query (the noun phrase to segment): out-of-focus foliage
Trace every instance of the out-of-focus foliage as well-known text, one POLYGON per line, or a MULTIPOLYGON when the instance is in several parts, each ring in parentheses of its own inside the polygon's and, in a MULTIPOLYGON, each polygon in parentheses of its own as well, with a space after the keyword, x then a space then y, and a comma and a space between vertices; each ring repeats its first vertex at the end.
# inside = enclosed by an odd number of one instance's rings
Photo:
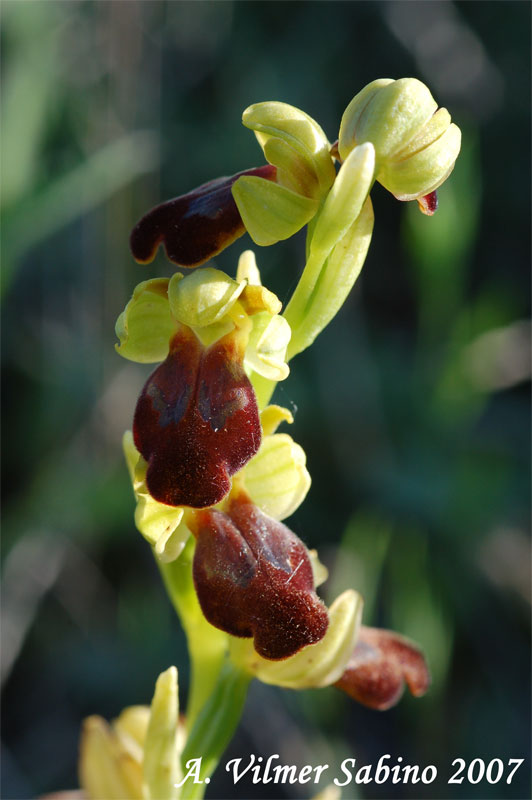
MULTIPOLYGON (((344 797, 528 797, 528 768, 524 765, 511 784, 446 786, 452 758, 526 758, 529 752, 529 341, 529 5, 521 2, 297 2, 4 2, 2 8, 2 234, 4 440, 2 797, 23 798, 74 785, 80 719, 94 712, 111 719, 126 705, 149 702, 156 674, 176 662, 186 692, 185 645, 145 543, 133 527, 133 500, 119 443, 149 368, 119 360, 114 350, 114 320, 139 280, 173 272, 162 257, 146 269, 132 262, 127 245, 130 227, 154 204, 217 176, 260 164, 263 159, 252 135, 239 124, 242 110, 253 102, 275 99, 306 109, 334 141, 342 112, 357 90, 376 77, 419 76, 465 131, 463 149, 455 171, 440 193, 440 210, 430 219, 375 187, 375 233, 363 274, 342 312, 311 349, 295 360, 289 385, 278 387, 277 401, 298 410, 292 432, 307 451, 314 486, 290 524, 328 562, 331 577, 323 589, 328 599, 352 585, 366 596, 365 623, 393 628, 423 643, 433 670, 434 686, 425 700, 406 699, 395 709, 382 715, 354 705, 336 691, 289 693, 256 684, 229 756, 279 753, 285 763, 336 765, 348 756, 374 764, 383 753, 403 756, 405 763, 436 764, 440 777, 431 787, 349 786, 344 797)), ((283 300, 303 265, 303 240, 298 238, 256 254, 268 284, 283 300)), ((233 787, 223 769, 210 784, 211 797, 250 796, 249 784, 233 787)), ((238 254, 251 244, 246 237, 218 258, 216 265, 234 274, 238 254)), ((279 786, 278 797, 306 796, 305 787, 279 786)), ((255 786, 253 795, 271 797, 270 786, 255 786)))

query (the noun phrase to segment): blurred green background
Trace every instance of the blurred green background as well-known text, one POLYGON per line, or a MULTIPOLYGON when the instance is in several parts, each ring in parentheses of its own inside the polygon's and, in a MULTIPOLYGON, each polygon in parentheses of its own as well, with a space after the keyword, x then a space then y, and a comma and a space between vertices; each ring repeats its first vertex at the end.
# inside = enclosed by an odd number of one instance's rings
MULTIPOLYGON (((376 713, 358 706, 336 691, 288 693, 255 683, 229 757, 279 753, 284 764, 329 764, 331 778, 344 757, 375 764, 382 754, 438 768, 439 778, 429 786, 349 786, 343 798, 522 798, 530 796, 528 759, 511 782, 447 785, 452 759, 529 758, 530 744, 529 342, 530 4, 521 2, 42 2, 5 0, 2 4, 2 177, 3 429, 4 433, 2 797, 16 799, 76 785, 77 740, 82 717, 97 712, 111 719, 126 705, 150 701, 156 675, 173 662, 179 667, 184 699, 188 680, 185 644, 144 541, 133 527, 133 499, 119 445, 149 368, 122 361, 114 352, 114 322, 138 281, 174 272, 161 256, 149 268, 134 264, 128 250, 128 230, 149 207, 212 178, 264 163, 253 136, 240 125, 241 111, 252 102, 277 98, 314 115, 333 142, 343 110, 356 91, 377 77, 419 76, 464 130, 463 151, 432 219, 375 187, 376 228, 364 272, 341 313, 311 349, 298 358, 275 400, 297 411, 291 433, 305 448, 314 486, 290 524, 309 546, 318 547, 332 574, 323 591, 327 600, 351 585, 366 595, 365 623, 391 627, 419 641, 426 650, 435 683, 425 700, 406 698, 392 712, 376 713)), ((302 268, 304 247, 301 236, 273 248, 259 249, 258 258, 266 284, 285 300, 302 268)), ((208 788, 210 798, 272 797, 270 786, 233 785, 221 770, 208 788)), ((252 243, 246 236, 215 261, 234 275, 238 253, 252 243)), ((307 798, 308 786, 285 786, 274 797, 307 798)))

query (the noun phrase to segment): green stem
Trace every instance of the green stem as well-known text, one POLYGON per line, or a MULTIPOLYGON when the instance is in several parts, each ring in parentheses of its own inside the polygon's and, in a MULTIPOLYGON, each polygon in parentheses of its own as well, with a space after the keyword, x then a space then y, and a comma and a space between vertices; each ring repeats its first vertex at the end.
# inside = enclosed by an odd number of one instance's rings
POLYGON ((182 765, 184 780, 180 796, 181 800, 202 800, 208 782, 236 729, 240 720, 244 706, 251 677, 240 670, 230 662, 226 661, 220 673, 214 690, 203 707, 189 735, 182 756, 182 765), (195 769, 196 764, 195 759, 201 759, 199 769, 195 769), (190 777, 186 777, 190 771, 190 777))
POLYGON ((198 716, 214 689, 224 662, 227 648, 227 635, 209 624, 202 613, 194 587, 192 576, 192 565, 195 541, 192 535, 181 556, 175 561, 168 563, 158 563, 167 592, 180 619, 186 635, 190 658, 191 674, 190 690, 187 707, 187 728, 191 730, 198 716))

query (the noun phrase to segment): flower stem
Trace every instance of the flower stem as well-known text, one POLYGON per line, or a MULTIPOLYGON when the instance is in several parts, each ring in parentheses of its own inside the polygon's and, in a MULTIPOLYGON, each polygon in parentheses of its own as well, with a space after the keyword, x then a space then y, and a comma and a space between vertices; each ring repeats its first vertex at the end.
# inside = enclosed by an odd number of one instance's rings
POLYGON ((239 669, 227 660, 223 666, 213 691, 199 714, 189 735, 182 756, 182 770, 186 779, 181 790, 180 800, 202 800, 208 782, 237 727, 241 717, 251 676, 239 669), (201 758, 201 765, 199 769, 199 782, 196 776, 187 778, 187 765, 191 760, 201 758))
POLYGON ((187 708, 187 729, 191 730, 200 712, 214 689, 225 658, 227 647, 227 634, 215 628, 207 622, 200 608, 194 587, 192 575, 192 565, 195 541, 192 535, 183 552, 178 559, 169 563, 158 563, 166 589, 186 633, 191 665, 191 685, 187 708))

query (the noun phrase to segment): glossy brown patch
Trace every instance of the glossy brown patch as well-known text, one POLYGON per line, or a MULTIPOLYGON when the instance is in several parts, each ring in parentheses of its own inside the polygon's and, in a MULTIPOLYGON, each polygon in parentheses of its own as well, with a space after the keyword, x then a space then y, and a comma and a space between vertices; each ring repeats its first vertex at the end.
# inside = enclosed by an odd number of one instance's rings
POLYGON ((434 191, 429 194, 425 196, 418 198, 417 201, 421 212, 426 215, 431 216, 437 211, 438 206, 438 202, 437 191, 434 191))
POLYGON ((238 173, 230 177, 220 178, 209 182, 186 194, 156 206, 141 219, 133 229, 130 238, 130 245, 133 256, 139 263, 148 263, 152 261, 160 244, 163 244, 168 258, 177 265, 193 268, 200 265, 226 248, 244 233, 245 229, 231 191, 232 184, 242 175, 252 175, 275 181, 276 169, 271 164, 238 173))
POLYGON ((422 696, 428 689, 430 682, 430 676, 424 656, 414 643, 394 632, 362 626, 358 640, 351 658, 342 677, 335 685, 360 703, 378 710, 386 710, 398 702, 403 692, 405 681, 414 697, 422 696))
POLYGON ((204 348, 192 331, 183 325, 171 341, 169 356, 152 374, 146 383, 138 401, 134 417, 133 430, 135 445, 148 463, 146 481, 149 492, 157 501, 173 506, 181 505, 202 508, 218 503, 231 488, 230 476, 243 467, 260 447, 261 429, 255 394, 242 366, 242 357, 236 336, 230 333, 208 348, 204 348))
POLYGON ((200 604, 207 620, 216 627, 236 636, 253 637, 256 651, 267 659, 278 660, 294 655, 303 647, 317 642, 323 638, 328 626, 328 612, 315 593, 311 563, 306 548, 296 535, 285 526, 261 512, 243 493, 231 502, 227 513, 211 510, 195 514, 197 540, 193 569, 194 580, 200 604))

